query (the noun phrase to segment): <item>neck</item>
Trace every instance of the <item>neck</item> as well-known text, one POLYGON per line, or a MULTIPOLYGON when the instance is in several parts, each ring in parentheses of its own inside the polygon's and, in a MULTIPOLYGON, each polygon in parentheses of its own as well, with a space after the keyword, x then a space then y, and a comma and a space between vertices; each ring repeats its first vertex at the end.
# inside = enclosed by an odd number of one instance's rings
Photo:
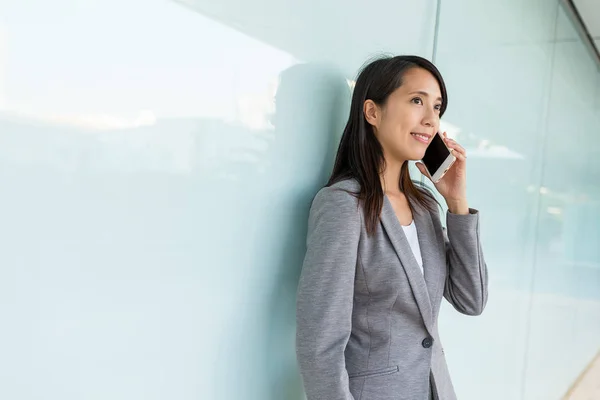
POLYGON ((408 161, 386 161, 385 165, 385 169, 380 175, 381 183, 383 190, 385 194, 400 194, 400 174, 403 164, 408 161))

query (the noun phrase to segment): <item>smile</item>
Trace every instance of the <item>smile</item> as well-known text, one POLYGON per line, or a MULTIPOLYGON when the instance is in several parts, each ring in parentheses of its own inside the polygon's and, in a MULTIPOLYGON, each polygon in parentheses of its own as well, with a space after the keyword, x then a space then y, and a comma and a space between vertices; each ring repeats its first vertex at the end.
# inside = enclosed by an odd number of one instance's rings
POLYGON ((426 134, 422 133, 411 133, 412 136, 417 140, 423 143, 428 144, 430 140, 431 136, 431 135, 426 134))

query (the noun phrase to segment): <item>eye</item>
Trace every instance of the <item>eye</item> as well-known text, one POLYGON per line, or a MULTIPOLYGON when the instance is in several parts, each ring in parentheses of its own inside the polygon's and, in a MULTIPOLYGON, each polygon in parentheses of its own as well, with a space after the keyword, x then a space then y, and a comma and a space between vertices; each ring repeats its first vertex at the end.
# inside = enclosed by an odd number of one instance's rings
POLYGON ((434 107, 436 111, 441 111, 442 105, 443 104, 439 104, 434 107))
POLYGON ((423 102, 421 98, 420 97, 416 97, 411 100, 414 104, 423 105, 423 102))

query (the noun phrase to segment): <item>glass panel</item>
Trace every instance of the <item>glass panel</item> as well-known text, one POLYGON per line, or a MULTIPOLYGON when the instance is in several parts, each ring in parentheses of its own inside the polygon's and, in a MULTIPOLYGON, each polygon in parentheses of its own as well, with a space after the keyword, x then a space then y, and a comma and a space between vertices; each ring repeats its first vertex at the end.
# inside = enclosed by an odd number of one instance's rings
POLYGON ((473 319, 460 315, 445 304, 440 317, 440 327, 458 399, 521 399, 528 328, 527 324, 532 282, 537 209, 540 195, 539 186, 552 61, 557 5, 556 1, 499 1, 485 2, 465 0, 442 3, 436 60, 447 81, 450 103, 444 122, 449 134, 468 150, 468 196, 471 206, 481 211, 482 240, 489 269, 490 294, 486 310, 483 315, 473 319))
POLYGON ((532 308, 529 320, 525 399, 556 398, 567 391, 600 348, 600 262, 598 225, 600 217, 598 182, 600 175, 598 136, 600 123, 600 114, 597 107, 597 88, 600 77, 597 66, 574 29, 562 6, 559 11, 558 26, 559 38, 555 45, 545 148, 543 159, 543 170, 540 188, 541 196, 539 206, 532 308))
POLYGON ((451 104, 444 120, 448 129, 467 149, 469 154, 469 198, 472 205, 482 211, 482 238, 490 271, 490 296, 487 310, 480 318, 468 319, 446 308, 440 322, 451 371, 459 399, 479 399, 484 392, 488 399, 557 399, 563 396, 600 347, 600 255, 597 244, 600 194, 597 187, 599 168, 598 126, 600 119, 597 88, 600 81, 597 67, 564 10, 556 1, 442 2, 437 63, 447 78, 451 104))

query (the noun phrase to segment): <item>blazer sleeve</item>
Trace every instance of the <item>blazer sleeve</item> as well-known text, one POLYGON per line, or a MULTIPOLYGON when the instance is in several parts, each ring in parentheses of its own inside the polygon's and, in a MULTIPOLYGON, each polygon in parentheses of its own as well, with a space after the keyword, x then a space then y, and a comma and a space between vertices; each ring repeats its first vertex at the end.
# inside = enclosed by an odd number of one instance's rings
POLYGON ((296 316, 297 327, 296 338, 296 352, 299 366, 308 400, 354 400, 349 389, 349 380, 346 368, 344 352, 350 336, 353 304, 354 282, 361 225, 361 218, 356 197, 342 190, 328 187, 321 190, 315 198, 310 210, 307 240, 307 251, 304 261, 297 293, 296 316))
POLYGON ((483 311, 487 302, 488 294, 488 275, 480 241, 480 218, 478 210, 470 209, 470 213, 466 215, 458 215, 447 212, 447 229, 444 233, 446 245, 447 263, 448 271, 444 291, 444 296, 453 306, 458 311, 467 315, 480 315, 483 311))

